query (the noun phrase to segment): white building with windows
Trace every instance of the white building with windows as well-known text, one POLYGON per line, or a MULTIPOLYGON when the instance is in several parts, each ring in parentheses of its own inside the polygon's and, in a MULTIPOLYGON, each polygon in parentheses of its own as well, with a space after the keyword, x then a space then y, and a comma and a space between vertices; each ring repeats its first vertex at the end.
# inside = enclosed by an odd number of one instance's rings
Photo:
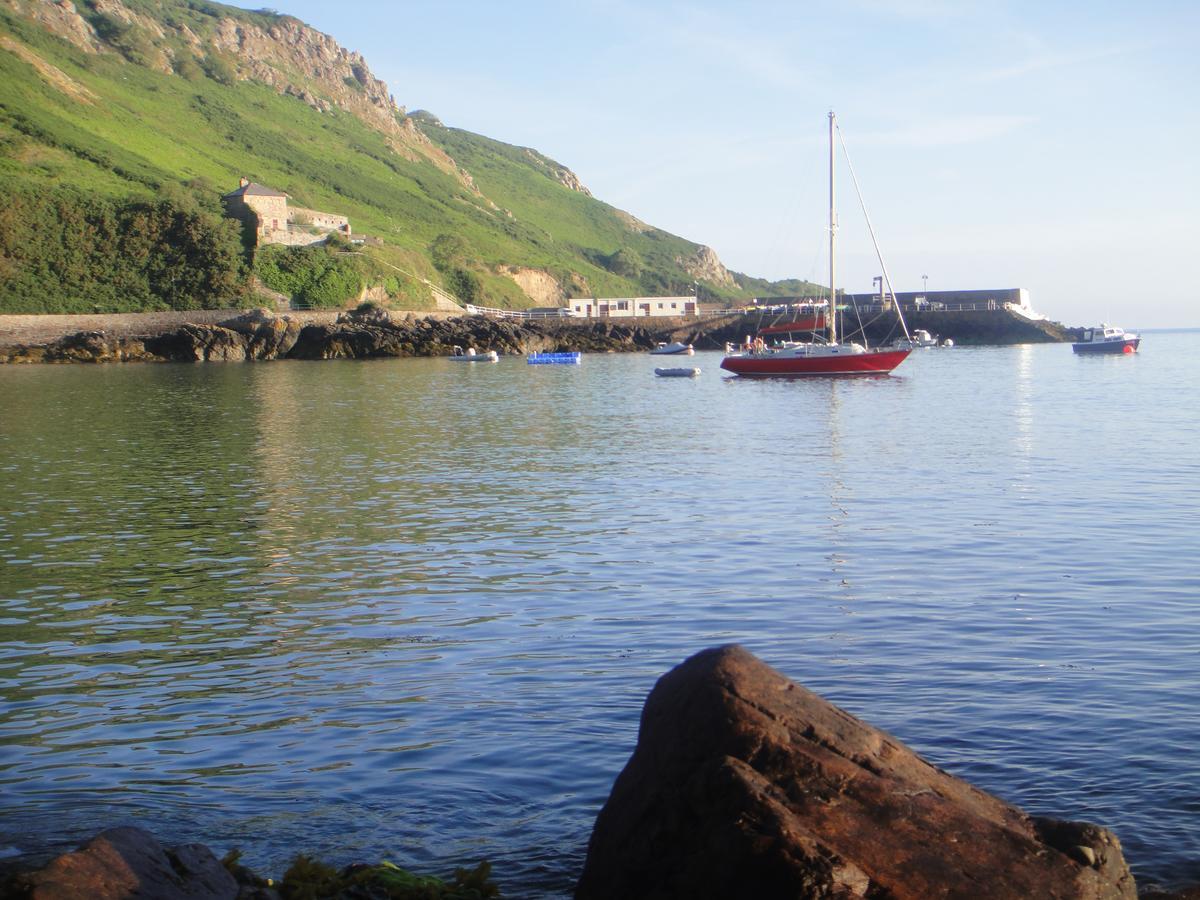
POLYGON ((675 317, 696 315, 698 311, 697 297, 689 295, 673 297, 597 298, 572 298, 566 302, 572 317, 591 318, 675 317))

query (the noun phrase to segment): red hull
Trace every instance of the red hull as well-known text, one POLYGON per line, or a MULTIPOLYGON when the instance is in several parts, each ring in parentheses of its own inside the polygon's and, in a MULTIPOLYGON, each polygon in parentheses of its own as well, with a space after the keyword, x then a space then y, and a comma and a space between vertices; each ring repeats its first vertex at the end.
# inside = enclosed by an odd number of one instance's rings
POLYGON ((912 352, 908 349, 900 349, 853 354, 805 357, 772 356, 732 356, 724 358, 720 367, 737 375, 756 376, 815 376, 888 374, 912 352))

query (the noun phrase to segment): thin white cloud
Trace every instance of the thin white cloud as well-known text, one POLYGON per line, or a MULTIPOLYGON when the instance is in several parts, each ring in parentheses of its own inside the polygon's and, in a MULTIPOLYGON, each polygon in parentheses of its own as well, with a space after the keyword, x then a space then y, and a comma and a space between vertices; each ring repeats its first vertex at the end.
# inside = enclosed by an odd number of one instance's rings
POLYGON ((773 34, 749 24, 746 7, 716 10, 686 3, 661 6, 641 5, 623 0, 604 0, 590 5, 593 13, 610 21, 617 19, 622 20, 626 34, 652 37, 654 42, 671 46, 664 55, 710 69, 725 70, 747 76, 759 84, 794 92, 811 90, 820 73, 798 56, 794 32, 776 18, 779 31, 773 34))
POLYGON ((969 115, 914 122, 893 129, 854 134, 852 145, 901 146, 905 147, 930 148, 984 142, 1007 136, 1033 126, 1037 118, 1030 116, 1006 115, 969 115))
POLYGON ((987 4, 980 2, 967 2, 967 0, 857 0, 853 5, 869 14, 916 20, 945 20, 966 18, 977 14, 979 10, 987 8, 987 4))
POLYGON ((1141 42, 1135 44, 1088 48, 1064 52, 1048 52, 1036 53, 1016 63, 982 71, 975 76, 975 80, 982 83, 997 82, 1019 78, 1047 71, 1085 67, 1100 62, 1147 53, 1163 46, 1162 42, 1141 42))
POLYGON ((764 43, 762 35, 749 35, 737 33, 730 21, 708 14, 702 14, 689 21, 677 23, 667 31, 670 39, 687 54, 706 60, 705 64, 735 69, 751 77, 761 84, 796 92, 810 90, 817 79, 813 71, 797 61, 794 49, 773 47, 764 43))

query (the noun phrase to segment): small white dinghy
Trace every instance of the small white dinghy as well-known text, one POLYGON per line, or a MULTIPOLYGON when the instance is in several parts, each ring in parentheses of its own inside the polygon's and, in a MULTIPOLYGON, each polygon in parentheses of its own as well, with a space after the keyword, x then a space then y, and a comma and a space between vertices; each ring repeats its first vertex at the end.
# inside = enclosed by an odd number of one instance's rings
POLYGON ((654 349, 648 351, 653 355, 694 355, 694 350, 693 345, 679 341, 669 343, 663 342, 659 342, 654 349))
POLYGON ((453 349, 453 354, 448 358, 453 361, 466 362, 496 362, 499 358, 498 352, 493 350, 487 351, 483 353, 479 353, 472 347, 463 352, 462 348, 456 345, 453 349))
POLYGON ((654 370, 655 375, 661 377, 698 377, 701 373, 700 367, 686 367, 668 368, 656 367, 654 370))

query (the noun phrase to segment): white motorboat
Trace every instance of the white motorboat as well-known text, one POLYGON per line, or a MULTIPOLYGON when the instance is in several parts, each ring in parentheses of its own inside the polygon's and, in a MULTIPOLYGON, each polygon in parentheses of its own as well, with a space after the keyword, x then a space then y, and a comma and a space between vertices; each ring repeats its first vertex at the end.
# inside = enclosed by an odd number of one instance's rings
MULTIPOLYGON (((923 329, 916 329, 911 332, 910 338, 902 338, 895 341, 893 346, 899 349, 908 349, 931 348, 938 347, 939 343, 938 339, 928 331, 923 329)), ((949 340, 949 343, 944 343, 943 346, 953 346, 953 342, 949 340)))
POLYGON ((1082 341, 1073 343, 1073 351, 1077 354, 1129 354, 1138 351, 1141 336, 1107 324, 1095 328, 1084 329, 1082 341))
POLYGON ((448 357, 451 361, 466 362, 495 362, 499 360, 499 355, 497 351, 492 350, 479 353, 473 348, 469 348, 465 351, 458 345, 454 346, 452 355, 448 357))
POLYGON ((659 342, 655 348, 649 351, 652 355, 694 355, 694 350, 693 345, 684 343, 679 341, 669 343, 663 342, 659 342))

